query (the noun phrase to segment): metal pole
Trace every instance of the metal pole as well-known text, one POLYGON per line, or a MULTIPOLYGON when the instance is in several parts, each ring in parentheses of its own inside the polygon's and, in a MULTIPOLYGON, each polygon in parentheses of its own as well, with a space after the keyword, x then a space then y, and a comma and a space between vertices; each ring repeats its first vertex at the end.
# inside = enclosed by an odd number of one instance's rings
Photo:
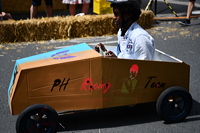
POLYGON ((155 0, 155 13, 154 13, 156 17, 157 11, 157 0, 155 0))
POLYGON ((149 0, 149 1, 145 9, 145 11, 149 10, 151 8, 149 6, 151 5, 153 0, 149 0))
POLYGON ((176 13, 169 4, 166 0, 164 0, 164 1, 168 7, 176 17, 178 17, 176 13))

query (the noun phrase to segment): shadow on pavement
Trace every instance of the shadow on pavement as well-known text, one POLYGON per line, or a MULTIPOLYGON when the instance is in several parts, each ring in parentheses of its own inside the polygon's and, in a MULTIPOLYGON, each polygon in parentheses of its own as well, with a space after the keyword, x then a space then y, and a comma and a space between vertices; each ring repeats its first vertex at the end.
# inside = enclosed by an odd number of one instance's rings
MULTIPOLYGON (((195 100, 193 100, 193 107, 189 116, 193 116, 200 115, 200 109, 199 111, 200 107, 200 103, 195 100)), ((199 118, 200 120, 200 117, 199 118)))
POLYGON ((152 122, 157 121, 161 120, 160 119, 156 112, 156 105, 154 101, 153 103, 151 103, 139 104, 133 107, 124 106, 122 107, 109 108, 107 109, 93 110, 80 113, 76 113, 72 114, 59 116, 59 120, 61 124, 65 129, 60 126, 58 131, 64 131, 83 130, 92 129, 109 128, 123 126, 139 124, 152 122))
MULTIPOLYGON (((58 130, 59 132, 64 131, 86 130, 91 129, 110 128, 124 126, 141 124, 159 121, 163 121, 164 125, 166 123, 158 117, 156 110, 156 102, 151 102, 153 103, 149 103, 139 104, 133 107, 124 106, 120 107, 110 108, 107 109, 93 110, 82 112, 59 116, 59 121, 61 125, 60 125, 58 130)), ((197 117, 197 115, 200 115, 200 105, 197 101, 193 100, 193 106, 192 110, 190 114, 182 123, 187 122, 200 120, 200 117, 197 117)))

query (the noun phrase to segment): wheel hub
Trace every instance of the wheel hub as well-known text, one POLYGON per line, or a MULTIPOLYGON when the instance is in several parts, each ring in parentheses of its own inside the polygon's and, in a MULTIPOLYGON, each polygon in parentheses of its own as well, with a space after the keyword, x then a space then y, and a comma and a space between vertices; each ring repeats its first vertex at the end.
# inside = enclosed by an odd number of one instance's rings
POLYGON ((178 104, 174 104, 174 107, 177 108, 178 108, 178 104))

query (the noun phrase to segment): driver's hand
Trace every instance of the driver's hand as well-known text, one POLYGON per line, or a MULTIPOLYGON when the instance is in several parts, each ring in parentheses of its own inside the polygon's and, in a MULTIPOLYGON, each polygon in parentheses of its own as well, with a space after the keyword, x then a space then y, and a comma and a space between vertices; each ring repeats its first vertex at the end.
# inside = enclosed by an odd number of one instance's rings
POLYGON ((105 47, 102 43, 100 43, 95 46, 95 50, 99 53, 100 52, 99 47, 105 52, 106 51, 107 51, 105 47))
POLYGON ((117 58, 117 56, 111 51, 106 51, 105 53, 105 57, 112 57, 117 58))

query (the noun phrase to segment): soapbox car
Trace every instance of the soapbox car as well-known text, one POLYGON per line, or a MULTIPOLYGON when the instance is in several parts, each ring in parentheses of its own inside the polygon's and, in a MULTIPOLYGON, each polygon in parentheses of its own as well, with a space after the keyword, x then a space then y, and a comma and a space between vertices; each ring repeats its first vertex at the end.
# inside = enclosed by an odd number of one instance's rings
POLYGON ((170 123, 179 122, 185 119, 190 113, 192 106, 192 98, 189 92, 189 78, 190 66, 181 61, 158 50, 156 50, 155 60, 137 60, 110 58, 104 57, 86 44, 82 43, 41 54, 17 60, 16 61, 8 90, 8 101, 10 109, 12 115, 19 115, 16 124, 16 129, 18 133, 31 132, 46 132, 51 133, 56 132, 58 123, 58 114, 67 111, 72 111, 98 109, 151 102, 155 101, 157 102, 156 107, 158 115, 165 121, 170 123))

